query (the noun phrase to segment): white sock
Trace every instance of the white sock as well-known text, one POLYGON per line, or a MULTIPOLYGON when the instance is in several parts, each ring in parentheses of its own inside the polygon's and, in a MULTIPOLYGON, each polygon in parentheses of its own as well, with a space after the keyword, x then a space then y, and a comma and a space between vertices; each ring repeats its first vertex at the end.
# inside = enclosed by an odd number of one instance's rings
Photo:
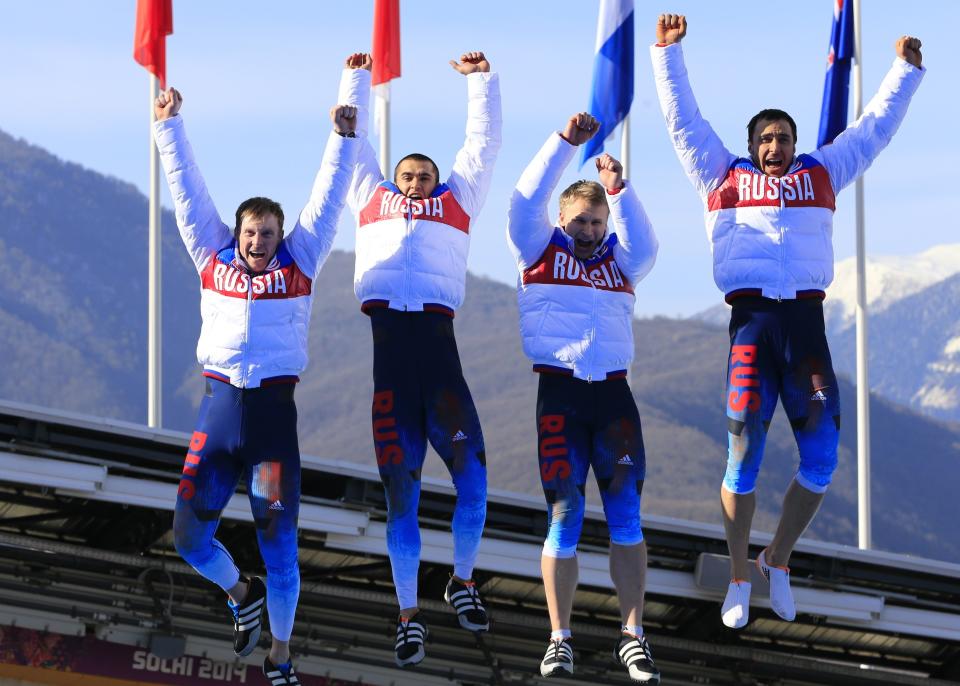
POLYGON ((555 641, 567 639, 570 639, 572 636, 570 629, 562 629, 558 630, 551 631, 550 640, 555 641))

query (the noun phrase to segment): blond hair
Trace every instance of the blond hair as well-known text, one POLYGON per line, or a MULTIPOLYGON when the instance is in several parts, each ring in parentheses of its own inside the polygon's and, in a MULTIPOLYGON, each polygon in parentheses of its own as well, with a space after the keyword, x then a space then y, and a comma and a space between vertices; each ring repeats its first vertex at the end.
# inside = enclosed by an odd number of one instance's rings
POLYGON ((568 186, 561 194, 559 200, 561 212, 569 205, 579 199, 587 200, 592 205, 598 205, 607 206, 606 193, 602 185, 594 181, 583 180, 581 179, 568 186))

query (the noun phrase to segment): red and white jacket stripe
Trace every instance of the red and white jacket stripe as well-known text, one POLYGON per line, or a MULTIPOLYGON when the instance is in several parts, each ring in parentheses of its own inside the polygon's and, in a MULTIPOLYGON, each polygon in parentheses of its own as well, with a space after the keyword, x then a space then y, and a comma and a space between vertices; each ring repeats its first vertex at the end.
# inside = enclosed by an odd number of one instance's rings
POLYGON ((712 246, 715 284, 726 294, 743 289, 759 289, 766 298, 793 299, 801 291, 825 290, 833 280, 834 260, 832 238, 835 195, 863 174, 896 133, 925 71, 897 58, 860 118, 837 137, 834 142, 806 155, 797 155, 791 169, 781 178, 764 175, 749 158, 738 158, 728 151, 700 112, 690 86, 680 44, 650 47, 658 96, 674 148, 687 175, 704 201, 706 230, 712 246))
POLYGON ((331 132, 309 200, 292 231, 287 231, 274 259, 263 274, 251 274, 238 253, 233 231, 222 221, 209 194, 187 138, 180 115, 154 123, 154 135, 174 203, 177 223, 184 243, 200 275, 202 328, 197 347, 197 358, 207 373, 241 388, 258 388, 264 380, 283 378, 294 380, 307 364, 307 339, 313 294, 312 282, 331 250, 358 149, 358 141, 331 132))
POLYGON ((551 195, 577 149, 554 132, 524 171, 512 196, 509 211, 507 237, 519 269, 518 292, 521 337, 525 354, 532 360, 535 370, 545 367, 571 371, 576 378, 601 381, 609 375, 628 370, 634 354, 632 324, 635 299, 634 287, 653 267, 658 250, 658 243, 651 224, 629 180, 618 193, 606 195, 612 228, 590 260, 580 260, 574 255, 572 239, 561 229, 550 222, 547 210, 551 195))
POLYGON ((428 199, 408 200, 391 182, 385 181, 367 135, 370 86, 370 72, 363 69, 344 69, 337 102, 358 106, 358 137, 361 147, 348 196, 348 204, 357 218, 356 253, 354 284, 356 296, 364 305, 377 304, 400 310, 418 311, 437 308, 451 313, 463 303, 471 226, 481 209, 487 194, 501 140, 502 119, 498 76, 494 73, 475 73, 466 76, 468 94, 466 136, 463 147, 457 154, 449 176, 428 199))

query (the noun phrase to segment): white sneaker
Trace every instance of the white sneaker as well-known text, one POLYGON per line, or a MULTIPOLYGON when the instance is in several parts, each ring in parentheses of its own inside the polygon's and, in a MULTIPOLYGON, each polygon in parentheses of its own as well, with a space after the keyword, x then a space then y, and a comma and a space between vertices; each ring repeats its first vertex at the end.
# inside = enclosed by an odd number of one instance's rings
POLYGON ((743 628, 749 622, 749 607, 752 584, 747 581, 736 581, 730 583, 721 611, 723 624, 733 629, 743 628))
POLYGON ((789 567, 774 566, 767 563, 765 557, 766 549, 760 553, 756 561, 757 567, 770 584, 770 600, 772 608, 776 614, 786 621, 793 621, 796 616, 795 603, 790 586, 789 567))

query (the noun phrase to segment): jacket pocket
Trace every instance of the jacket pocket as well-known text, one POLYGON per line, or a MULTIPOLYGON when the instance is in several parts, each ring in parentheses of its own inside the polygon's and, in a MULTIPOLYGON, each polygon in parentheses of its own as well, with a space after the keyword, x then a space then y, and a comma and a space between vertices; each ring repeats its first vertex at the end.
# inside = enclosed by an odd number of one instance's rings
POLYGON ((550 315, 553 303, 548 301, 545 306, 540 316, 540 320, 537 326, 535 335, 533 339, 533 344, 532 348, 538 352, 540 349, 540 342, 542 339, 542 334, 550 315))

